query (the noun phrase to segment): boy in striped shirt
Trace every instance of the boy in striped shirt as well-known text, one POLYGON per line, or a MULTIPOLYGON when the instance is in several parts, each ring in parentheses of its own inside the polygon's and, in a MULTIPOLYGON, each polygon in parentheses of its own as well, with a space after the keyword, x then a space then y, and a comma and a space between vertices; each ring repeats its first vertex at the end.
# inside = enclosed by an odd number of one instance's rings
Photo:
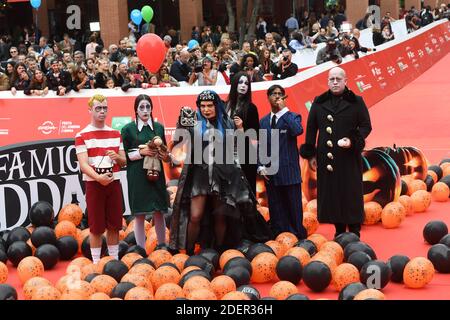
POLYGON ((126 166, 126 159, 120 132, 105 125, 108 108, 106 97, 96 94, 88 102, 91 119, 91 123, 76 135, 75 142, 76 152, 85 183, 86 189, 86 199, 90 232, 90 244, 93 263, 97 264, 100 259, 102 243, 102 234, 107 230, 106 235, 109 255, 118 260, 118 252, 119 232, 122 227, 122 216, 123 212, 122 197, 122 190, 119 178, 120 167, 126 166))

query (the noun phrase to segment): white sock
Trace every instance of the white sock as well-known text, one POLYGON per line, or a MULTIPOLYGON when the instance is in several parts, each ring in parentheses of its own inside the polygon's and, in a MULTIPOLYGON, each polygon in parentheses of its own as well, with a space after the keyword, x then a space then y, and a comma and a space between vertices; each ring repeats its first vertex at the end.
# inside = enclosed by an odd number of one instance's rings
POLYGON ((117 260, 118 260, 119 246, 117 245, 108 245, 108 249, 109 255, 110 256, 117 260))
POLYGON ((97 264, 99 262, 101 254, 101 247, 99 248, 92 248, 90 249, 92 257, 93 264, 97 264))
POLYGON ((135 217, 134 226, 134 230, 136 242, 136 244, 143 248, 145 248, 145 239, 146 241, 145 233, 145 229, 144 225, 145 219, 145 215, 138 215, 135 217))

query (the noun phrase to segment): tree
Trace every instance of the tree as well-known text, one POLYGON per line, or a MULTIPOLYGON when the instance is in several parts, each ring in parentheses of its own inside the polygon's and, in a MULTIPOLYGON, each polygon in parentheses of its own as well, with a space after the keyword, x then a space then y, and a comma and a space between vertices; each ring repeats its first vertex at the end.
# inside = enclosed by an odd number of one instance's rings
POLYGON ((242 47, 242 46, 247 29, 247 16, 248 0, 243 0, 243 4, 242 8, 240 24, 239 37, 239 46, 242 47))
POLYGON ((226 0, 226 5, 228 16, 228 32, 231 33, 235 32, 236 15, 233 9, 232 0, 226 0))
POLYGON ((257 20, 259 13, 260 6, 261 4, 261 0, 254 0, 253 4, 253 8, 249 26, 248 33, 249 36, 254 36, 255 34, 257 20))

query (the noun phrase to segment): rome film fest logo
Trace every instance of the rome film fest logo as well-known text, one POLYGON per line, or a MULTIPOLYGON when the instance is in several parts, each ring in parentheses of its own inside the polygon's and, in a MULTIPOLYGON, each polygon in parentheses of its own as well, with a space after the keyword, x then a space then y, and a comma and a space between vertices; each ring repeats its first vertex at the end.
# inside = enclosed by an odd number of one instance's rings
POLYGON ((45 135, 49 135, 50 134, 55 130, 57 129, 56 125, 55 127, 52 121, 45 121, 42 125, 38 127, 38 130, 45 135))
POLYGON ((71 5, 67 7, 66 12, 69 15, 66 21, 66 26, 68 30, 80 30, 81 28, 81 9, 79 6, 75 5, 71 5))

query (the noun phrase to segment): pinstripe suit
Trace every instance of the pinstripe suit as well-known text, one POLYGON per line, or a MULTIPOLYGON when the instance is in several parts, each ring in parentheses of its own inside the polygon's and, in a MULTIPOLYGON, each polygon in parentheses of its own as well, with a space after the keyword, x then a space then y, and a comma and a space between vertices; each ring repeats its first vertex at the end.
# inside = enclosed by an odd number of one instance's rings
MULTIPOLYGON (((303 133, 303 128, 301 124, 301 115, 288 111, 277 120, 275 128, 279 130, 279 169, 276 174, 269 176, 269 180, 266 184, 271 220, 271 226, 274 233, 276 235, 282 232, 289 232, 293 233, 300 239, 306 238, 306 231, 302 224, 303 216, 302 208, 301 177, 299 163, 299 152, 297 144, 297 137, 303 133)), ((271 113, 260 120, 260 130, 266 130, 270 135, 271 129, 271 113)), ((268 147, 269 153, 271 149, 271 139, 267 139, 268 147)))

